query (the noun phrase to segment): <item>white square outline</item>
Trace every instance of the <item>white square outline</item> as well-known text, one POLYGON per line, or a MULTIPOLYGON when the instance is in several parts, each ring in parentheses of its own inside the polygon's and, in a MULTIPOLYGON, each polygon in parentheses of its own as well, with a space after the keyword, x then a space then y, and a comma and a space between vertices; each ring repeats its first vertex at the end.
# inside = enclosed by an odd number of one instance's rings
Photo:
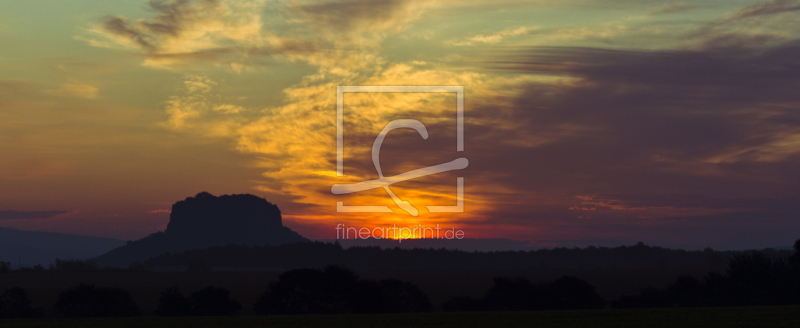
MULTIPOLYGON (((464 128, 463 110, 464 102, 464 86, 337 86, 337 168, 336 177, 343 176, 343 95, 347 92, 354 93, 358 92, 411 93, 426 93, 430 92, 445 93, 456 93, 457 97, 457 152, 464 152, 464 138, 463 134, 464 128)), ((464 212, 464 177, 457 177, 457 205, 453 206, 425 206, 430 213, 460 213, 464 212)), ((377 206, 351 205, 353 206, 344 205, 342 201, 337 201, 337 212, 362 213, 389 213, 394 212, 390 207, 381 205, 377 206)))

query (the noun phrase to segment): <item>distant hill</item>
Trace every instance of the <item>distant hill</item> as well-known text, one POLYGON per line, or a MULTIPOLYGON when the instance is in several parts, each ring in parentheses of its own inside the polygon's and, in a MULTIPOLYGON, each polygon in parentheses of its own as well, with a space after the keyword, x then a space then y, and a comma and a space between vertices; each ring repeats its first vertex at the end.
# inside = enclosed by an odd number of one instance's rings
POLYGON ((471 238, 457 239, 405 239, 401 241, 390 239, 379 239, 369 238, 367 239, 318 239, 314 241, 329 243, 333 243, 338 242, 343 248, 358 247, 366 247, 377 246, 383 248, 393 248, 410 249, 419 248, 426 249, 431 248, 438 249, 442 248, 450 250, 460 250, 470 252, 476 251, 480 252, 501 251, 525 251, 543 249, 548 247, 525 241, 497 238, 487 238, 475 239, 471 238))
POLYGON ((307 241, 304 237, 282 225, 281 213, 277 206, 260 197, 248 194, 216 196, 203 192, 173 204, 169 224, 164 232, 158 232, 136 241, 132 241, 127 244, 95 258, 95 262, 101 267, 110 266, 125 267, 134 262, 141 262, 151 257, 170 252, 180 252, 193 249, 200 249, 231 244, 244 245, 277 245, 307 241))
POLYGON ((85 236, 69 234, 46 232, 25 231, 8 228, 0 228, 0 261, 12 262, 12 268, 17 268, 20 261, 23 267, 29 267, 39 264, 46 266, 51 263, 57 258, 66 259, 70 258, 77 259, 86 259, 94 257, 125 244, 125 242, 117 239, 85 236))
MULTIPOLYGON (((633 240, 609 239, 572 239, 550 240, 516 240, 500 238, 475 238, 453 239, 405 239, 401 241, 390 239, 369 239, 316 239, 315 241, 331 243, 337 242, 344 248, 377 246, 383 248, 399 248, 403 249, 426 248, 455 250, 484 252, 501 251, 526 251, 557 248, 585 248, 589 246, 604 247, 612 247, 635 245, 639 241, 633 240)), ((671 249, 680 249, 689 251, 704 250, 711 247, 715 250, 749 250, 742 248, 732 248, 728 245, 724 245, 708 243, 682 243, 648 242, 648 245, 671 249)), ((776 250, 793 250, 793 246, 770 247, 776 250)))
MULTIPOLYGON (((685 269, 696 268, 703 272, 712 271, 724 272, 728 260, 742 251, 690 251, 650 246, 641 243, 631 246, 544 249, 525 251, 471 252, 457 250, 437 249, 409 249, 353 246, 345 249, 338 243, 313 242, 270 246, 251 246, 232 245, 161 255, 143 262, 147 268, 178 266, 185 266, 199 262, 208 267, 282 268, 286 270, 300 268, 320 268, 330 264, 338 265, 357 270, 388 270, 392 271, 417 270, 540 270, 574 268, 588 270, 603 268, 619 270, 653 269, 658 270, 670 268, 685 269)), ((776 257, 787 257, 795 252, 766 249, 763 254, 776 257)))

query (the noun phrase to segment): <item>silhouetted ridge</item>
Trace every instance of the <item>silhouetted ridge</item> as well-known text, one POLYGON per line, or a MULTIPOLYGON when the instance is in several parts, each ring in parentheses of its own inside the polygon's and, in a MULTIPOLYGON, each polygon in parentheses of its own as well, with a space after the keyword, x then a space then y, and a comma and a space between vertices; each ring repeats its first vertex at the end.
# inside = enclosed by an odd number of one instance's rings
MULTIPOLYGON (((532 251, 470 252, 442 249, 383 249, 379 247, 356 247, 344 248, 338 243, 309 242, 274 246, 253 246, 229 245, 161 255, 149 259, 142 264, 148 268, 163 266, 185 267, 201 261, 204 267, 282 268, 286 270, 304 268, 320 268, 331 263, 356 270, 504 270, 508 269, 547 270, 572 268, 589 269, 593 268, 614 270, 651 269, 694 272, 698 269, 716 271, 725 270, 728 259, 743 252, 733 251, 686 251, 647 246, 642 243, 632 246, 624 246, 612 248, 602 247, 544 249, 532 251)), ((766 255, 783 257, 791 256, 791 251, 764 250, 766 255)))
POLYGON ((84 260, 98 256, 125 244, 123 240, 69 234, 34 231, 26 231, 0 227, 0 262, 6 261, 12 262, 15 270, 20 263, 24 267, 39 265, 46 266, 58 258, 63 259, 67 258, 84 260))
POLYGON ((157 232, 137 241, 133 241, 96 258, 95 262, 100 266, 112 266, 125 267, 134 262, 141 262, 151 257, 170 252, 177 252, 232 244, 241 245, 278 245, 297 242, 309 241, 282 224, 281 213, 277 206, 260 197, 248 194, 215 196, 205 191, 173 204, 167 229, 163 232, 157 232))

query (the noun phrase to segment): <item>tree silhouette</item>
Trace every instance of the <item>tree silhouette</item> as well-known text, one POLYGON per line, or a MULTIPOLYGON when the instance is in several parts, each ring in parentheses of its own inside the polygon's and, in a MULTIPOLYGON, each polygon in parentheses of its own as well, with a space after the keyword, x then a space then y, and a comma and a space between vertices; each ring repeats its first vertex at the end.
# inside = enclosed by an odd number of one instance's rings
POLYGON ((772 256, 763 251, 750 251, 734 255, 728 262, 726 273, 709 272, 701 281, 689 276, 679 277, 675 282, 662 289, 648 288, 642 289, 638 295, 621 297, 612 307, 620 308, 669 307, 675 306, 684 307, 707 306, 743 306, 800 304, 800 239, 795 244, 795 253, 787 258, 772 256))
MULTIPOLYGON (((450 270, 455 267, 464 270, 506 270, 552 268, 594 268, 619 270, 664 268, 677 269, 692 269, 703 268, 714 271, 725 270, 728 260, 740 251, 696 251, 676 250, 642 245, 614 247, 560 248, 530 251, 468 252, 457 250, 422 248, 408 249, 353 246, 346 249, 335 243, 305 242, 278 245, 227 245, 156 255, 144 261, 144 266, 150 268, 157 266, 186 266, 195 261, 202 261, 206 266, 215 267, 281 268, 288 270, 304 268, 322 268, 328 265, 337 265, 356 270, 372 270, 376 268, 383 270, 450 270)), ((778 255, 789 251, 778 251, 778 255)))
POLYGON ((135 304, 126 290, 116 288, 96 287, 93 285, 82 284, 76 287, 59 294, 54 307, 56 311, 65 317, 118 317, 137 316, 141 313, 139 307, 135 304))
POLYGON ((796 252, 793 254, 787 259, 790 264, 794 266, 800 266, 800 239, 796 240, 793 246, 793 250, 796 252))
POLYGON ((552 282, 533 283, 525 278, 517 278, 499 277, 494 279, 494 284, 483 298, 476 300, 469 297, 454 297, 443 304, 443 310, 448 311, 513 311, 595 309, 605 307, 605 300, 595 291, 595 287, 585 281, 569 276, 564 276, 552 282))
POLYGON ((212 267, 206 264, 204 261, 200 260, 190 261, 187 267, 187 272, 210 272, 212 271, 212 267))
POLYGON ((666 290, 649 287, 641 289, 639 295, 630 296, 626 295, 621 296, 619 300, 615 301, 612 305, 613 308, 627 308, 631 309, 636 308, 650 308, 667 307, 671 306, 671 301, 667 296, 666 290))
POLYGON ((301 269, 288 271, 280 275, 279 281, 270 283, 268 292, 262 295, 258 300, 255 307, 256 312, 264 314, 320 314, 347 313, 350 294, 348 290, 354 289, 358 279, 353 273, 337 267, 328 267, 324 271, 313 269, 301 269))
POLYGON ((49 265, 49 270, 70 271, 81 271, 94 270, 98 268, 94 261, 88 260, 67 259, 65 260, 59 259, 55 259, 55 261, 49 265))
POLYGON ((190 299, 182 294, 177 287, 171 287, 160 293, 159 304, 155 312, 158 316, 187 316, 191 314, 192 310, 192 304, 190 299))
POLYGON ((552 294, 559 299, 555 304, 554 309, 597 309, 605 306, 605 300, 596 292, 595 287, 587 282, 572 276, 563 276, 547 287, 553 289, 552 294))
POLYGON ((277 281, 270 284, 267 292, 261 295, 254 306, 254 312, 261 314, 323 314, 368 313, 417 312, 431 311, 432 306, 427 296, 415 285, 405 282, 390 279, 378 281, 361 280, 351 271, 338 266, 328 266, 322 270, 312 269, 301 269, 288 271, 281 275, 277 281))
POLYGON ((191 298, 192 314, 202 316, 223 316, 236 314, 241 308, 241 304, 237 301, 230 298, 230 291, 223 288, 218 288, 213 286, 209 286, 192 294, 191 298))
POLYGON ((25 290, 19 287, 15 287, 5 290, 0 296, 0 318, 26 318, 41 317, 43 312, 39 309, 35 309, 33 308, 25 290))
POLYGON ((428 297, 416 285, 398 280, 394 279, 385 279, 380 281, 364 280, 360 281, 353 297, 353 311, 359 313, 401 313, 430 312, 433 307, 428 297))
POLYGON ((488 308, 484 303, 484 299, 475 299, 471 297, 467 296, 454 296, 444 303, 443 303, 442 307, 445 312, 465 312, 480 311, 484 311, 488 308))

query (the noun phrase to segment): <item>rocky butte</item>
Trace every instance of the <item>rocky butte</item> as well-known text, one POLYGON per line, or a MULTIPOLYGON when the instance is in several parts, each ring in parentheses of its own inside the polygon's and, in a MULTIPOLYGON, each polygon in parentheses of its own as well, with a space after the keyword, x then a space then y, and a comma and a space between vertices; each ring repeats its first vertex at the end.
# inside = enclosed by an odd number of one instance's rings
POLYGON ((194 249, 201 249, 213 246, 222 246, 232 244, 243 245, 269 245, 274 246, 287 243, 309 241, 283 225, 280 211, 277 206, 262 198, 249 194, 223 195, 218 197, 206 192, 202 192, 194 196, 173 204, 170 219, 165 231, 154 233, 140 240, 132 241, 94 259, 100 267, 110 266, 125 267, 134 262, 141 262, 147 259, 167 252, 174 253, 194 249))

